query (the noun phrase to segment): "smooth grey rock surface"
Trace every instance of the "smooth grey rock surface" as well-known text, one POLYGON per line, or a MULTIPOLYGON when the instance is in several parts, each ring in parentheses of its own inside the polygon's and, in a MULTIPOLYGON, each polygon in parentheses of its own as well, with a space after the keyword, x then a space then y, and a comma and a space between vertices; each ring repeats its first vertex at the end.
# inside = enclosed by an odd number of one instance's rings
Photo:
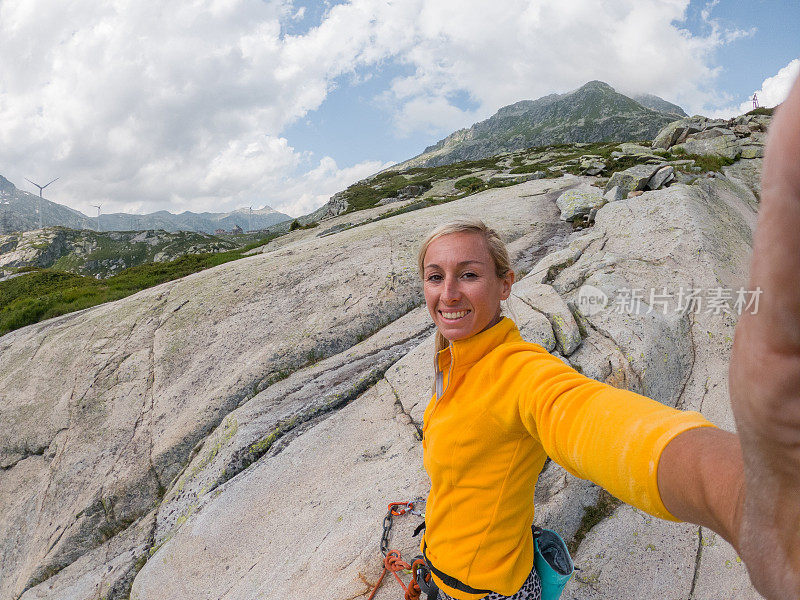
POLYGON ((617 186, 622 197, 626 198, 630 192, 644 190, 649 180, 663 165, 657 164, 655 165, 636 165, 622 171, 615 172, 607 183, 604 189, 604 193, 608 193, 612 189, 617 186))
POLYGON ((646 187, 650 190, 655 190, 660 188, 674 178, 674 168, 671 166, 665 166, 661 168, 649 179, 646 187))
POLYGON ((176 528, 198 509, 206 495, 268 453, 275 454, 310 423, 350 402, 375 384, 392 364, 420 344, 433 327, 426 308, 421 306, 393 322, 366 340, 341 353, 301 370, 270 386, 230 413, 206 440, 181 474, 177 482, 163 498, 158 511, 158 524, 155 534, 155 544, 161 544, 173 534, 176 528))
MULTIPOLYGON (((573 180, 532 182, 490 191, 457 201, 317 238, 313 229, 294 232, 258 254, 140 292, 125 299, 16 330, 0 338, 0 417, 9 426, 0 431, 0 546, 0 598, 15 596, 68 566, 154 509, 168 491, 177 485, 194 453, 217 427, 235 429, 225 417, 268 384, 309 363, 341 353, 418 305, 423 300, 416 272, 416 246, 434 224, 457 217, 484 217, 510 241, 525 237, 533 246, 545 243, 559 219, 553 196, 573 180)), ((349 215, 329 220, 331 226, 353 217, 349 215)), ((366 219, 382 210, 376 208, 362 216, 366 219)))
POLYGON ((20 600, 58 599, 63 600, 83 600, 99 598, 106 600, 128 600, 132 582, 138 571, 145 563, 153 543, 153 533, 155 526, 155 510, 120 534, 112 538, 99 547, 86 553, 73 563, 42 583, 29 589, 21 596, 20 600))
POLYGON ((692 598, 691 594, 697 544, 696 527, 688 524, 668 523, 625 505, 590 531, 574 558, 580 569, 567 584, 562 597, 595 600, 614 598, 660 599, 665 598, 692 598))
POLYGON ((561 220, 568 221, 572 221, 577 218, 588 214, 592 208, 599 208, 605 201, 599 188, 586 184, 582 184, 577 187, 562 193, 557 200, 557 204, 561 212, 561 220))
POLYGON ((550 323, 556 339, 558 351, 565 356, 571 355, 580 345, 582 340, 580 332, 571 312, 564 301, 550 285, 537 283, 531 278, 524 278, 512 286, 512 294, 537 311, 545 315, 550 323))
MULTIPOLYGON (((394 394, 384 382, 294 440, 284 451, 269 460, 267 468, 250 468, 220 488, 216 497, 159 549, 138 575, 131 591, 131 600, 174 598, 215 599, 290 598, 298 600, 326 599, 341 600, 368 593, 383 569, 378 544, 381 523, 389 501, 408 500, 427 494, 427 478, 421 467, 421 448, 413 426, 398 421, 394 394)), ((390 546, 408 559, 419 553, 410 531, 422 520, 412 515, 397 518, 390 546)), ((375 598, 396 598, 399 588, 390 575, 375 598)))
POLYGON ((612 202, 620 200, 626 196, 623 189, 619 185, 615 185, 604 191, 603 198, 608 202, 612 202))
POLYGON ((742 150, 740 145, 735 136, 732 135, 728 136, 720 136, 707 139, 690 139, 683 143, 674 147, 675 150, 682 150, 688 154, 709 155, 716 155, 725 157, 731 159, 735 159, 741 156, 742 150))
MULTIPOLYGON (((26 592, 37 598, 94 598, 102 569, 113 568, 115 582, 125 580, 140 540, 129 520, 162 511, 159 543, 134 581, 130 599, 163 598, 355 598, 368 595, 381 570, 377 544, 388 501, 426 495, 429 483, 422 468, 419 431, 431 388, 433 338, 427 332, 414 267, 416 245, 434 224, 458 216, 481 216, 500 230, 516 263, 533 265, 524 285, 547 283, 576 318, 581 344, 565 359, 586 374, 613 385, 645 392, 670 405, 700 411, 719 426, 732 429, 726 374, 736 315, 702 311, 679 315, 649 299, 629 314, 614 311, 623 289, 735 288, 745 284, 756 209, 739 184, 723 177, 662 189, 602 206, 591 229, 566 236, 554 200, 575 178, 532 182, 496 190, 317 238, 314 230, 295 231, 264 248, 264 253, 149 290, 121 301, 24 328, 0 338, 0 415, 13 427, 0 433, 1 599, 16 598, 28 582, 44 579, 26 592), (583 314, 575 300, 585 282, 606 292, 611 304, 595 314, 583 314), (255 444, 269 447, 241 472, 238 452, 255 444), (59 373, 44 383, 35 373, 59 373)), ((656 521, 624 505, 590 532, 575 556, 581 571, 564 594, 571 598, 680 598, 715 596, 757 599, 731 548, 711 538, 698 559, 700 527, 656 521)), ((578 529, 583 509, 596 502, 597 488, 548 465, 536 490, 537 519, 571 536, 578 529)), ((558 327, 514 294, 505 307, 527 338, 558 354, 558 327)), ((398 519, 391 543, 408 559, 419 552, 410 534, 419 519, 398 519)), ((376 597, 395 600, 400 587, 388 579, 376 597)), ((355 218, 350 214, 330 219, 331 228, 355 218)))

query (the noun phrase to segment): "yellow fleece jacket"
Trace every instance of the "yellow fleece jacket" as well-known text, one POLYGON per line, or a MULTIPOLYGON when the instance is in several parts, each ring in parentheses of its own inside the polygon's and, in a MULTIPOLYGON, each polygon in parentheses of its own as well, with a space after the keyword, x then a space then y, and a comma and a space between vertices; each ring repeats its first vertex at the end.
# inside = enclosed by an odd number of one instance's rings
MULTIPOLYGON (((678 411, 630 391, 617 389, 582 375, 535 344, 523 341, 515 324, 506 317, 496 325, 467 339, 454 342, 435 357, 437 391, 424 412, 423 433, 424 464, 432 484, 426 507, 426 530, 422 544, 431 563, 439 570, 478 590, 491 590, 507 596, 518 591, 533 566, 533 545, 530 527, 534 518, 534 487, 547 455, 576 477, 593 481, 620 499, 655 516, 676 521, 662 503, 657 486, 657 467, 661 453, 671 438, 691 428, 713 425, 697 412, 678 411)), ((484 594, 471 594, 451 588, 434 575, 437 586, 458 600, 481 598, 484 594)))

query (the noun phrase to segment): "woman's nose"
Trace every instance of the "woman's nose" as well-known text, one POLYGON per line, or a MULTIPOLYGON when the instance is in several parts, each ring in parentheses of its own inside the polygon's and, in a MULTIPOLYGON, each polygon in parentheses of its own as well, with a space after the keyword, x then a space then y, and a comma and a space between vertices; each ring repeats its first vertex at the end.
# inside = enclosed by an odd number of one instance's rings
POLYGON ((458 281, 454 278, 445 278, 443 295, 443 299, 447 302, 452 302, 457 301, 460 297, 460 292, 458 288, 458 281))

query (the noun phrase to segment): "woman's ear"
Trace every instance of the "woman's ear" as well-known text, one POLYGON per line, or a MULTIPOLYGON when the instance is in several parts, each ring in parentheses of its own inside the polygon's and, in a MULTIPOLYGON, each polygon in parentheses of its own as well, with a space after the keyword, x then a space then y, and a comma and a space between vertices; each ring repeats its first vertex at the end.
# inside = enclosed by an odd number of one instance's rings
POLYGON ((509 269, 502 281, 502 287, 501 300, 507 300, 510 295, 511 289, 513 284, 515 280, 515 274, 513 270, 509 269))

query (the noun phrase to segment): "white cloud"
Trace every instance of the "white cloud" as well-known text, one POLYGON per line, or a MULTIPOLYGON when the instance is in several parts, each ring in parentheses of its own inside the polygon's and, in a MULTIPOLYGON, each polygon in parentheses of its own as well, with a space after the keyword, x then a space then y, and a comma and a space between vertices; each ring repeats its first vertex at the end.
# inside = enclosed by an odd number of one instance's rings
POLYGON ((794 59, 781 69, 773 76, 766 78, 761 85, 761 89, 756 90, 738 104, 734 103, 735 99, 730 98, 725 106, 702 113, 712 118, 720 118, 727 119, 747 112, 753 109, 753 94, 757 94, 758 104, 762 107, 773 107, 778 105, 787 97, 793 83, 800 74, 800 59, 794 59))
POLYGON ((711 66, 714 53, 721 45, 752 35, 756 31, 724 27, 711 16, 716 2, 708 3, 701 14, 709 33, 697 36, 682 28, 689 0, 568 0, 531 3, 527 0, 505 0, 501 10, 481 0, 410 0, 389 5, 380 0, 356 0, 334 7, 322 28, 344 35, 343 23, 356 23, 353 39, 363 39, 364 13, 374 16, 365 29, 371 32, 369 47, 358 56, 367 64, 388 53, 409 72, 395 79, 378 101, 392 107, 398 132, 429 131, 448 132, 489 116, 502 105, 551 93, 569 91, 592 79, 600 79, 631 93, 646 92, 663 96, 696 112, 731 101, 713 89, 719 69, 711 66), (466 93, 473 105, 465 109, 452 99, 466 93))
MULTIPOLYGON (((761 85, 761 89, 755 91, 760 106, 767 107, 773 107, 783 102, 788 95, 793 83, 800 75, 800 59, 794 59, 788 63, 785 67, 781 68, 776 75, 766 78, 761 85)), ((742 102, 739 107, 740 112, 746 112, 752 109, 752 95, 749 100, 742 102)))
POLYGON ((311 212, 326 202, 333 194, 344 189, 351 184, 388 167, 394 163, 377 161, 365 161, 346 168, 339 168, 336 162, 333 158, 326 156, 321 159, 316 167, 289 182, 272 196, 276 200, 271 200, 270 205, 277 210, 294 216, 298 216, 311 212))
POLYGON ((260 200, 294 215, 319 207, 332 193, 386 165, 375 159, 340 168, 331 157, 312 157, 286 139, 286 128, 320 107, 334 85, 354 85, 369 79, 372 69, 400 65, 405 75, 395 78, 379 99, 395 116, 397 132, 450 131, 486 117, 502 105, 556 91, 569 91, 591 79, 601 79, 621 89, 655 93, 694 109, 724 101, 712 88, 717 71, 708 65, 716 48, 749 32, 721 28, 711 17, 714 1, 705 8, 709 34, 695 37, 680 26, 690 0, 507 0, 502 6, 479 0, 356 0, 328 7, 320 23, 301 35, 283 35, 287 24, 307 19, 306 10, 289 0, 106 1, 1 0, 0 9, 0 162, 4 175, 19 185, 24 179, 62 177, 47 197, 90 213, 90 205, 103 202, 105 210, 228 210, 260 200), (453 99, 466 96, 471 100, 468 109, 453 99))
MULTIPOLYGON (((99 200, 107 211, 136 206, 141 210, 228 210, 236 207, 244 195, 268 195, 305 178, 294 171, 309 160, 279 135, 287 125, 322 104, 333 78, 349 70, 365 41, 338 46, 330 33, 322 39, 317 29, 300 38, 281 38, 281 20, 303 17, 303 8, 294 10, 289 0, 203 0, 191 3, 129 2, 119 0, 98 5, 92 2, 53 3, 42 0, 6 0, 0 4, 0 120, 0 160, 4 175, 21 185, 26 177, 62 176, 48 197, 88 212, 99 200)), ((336 173, 327 173, 333 181, 341 177, 336 173)))

